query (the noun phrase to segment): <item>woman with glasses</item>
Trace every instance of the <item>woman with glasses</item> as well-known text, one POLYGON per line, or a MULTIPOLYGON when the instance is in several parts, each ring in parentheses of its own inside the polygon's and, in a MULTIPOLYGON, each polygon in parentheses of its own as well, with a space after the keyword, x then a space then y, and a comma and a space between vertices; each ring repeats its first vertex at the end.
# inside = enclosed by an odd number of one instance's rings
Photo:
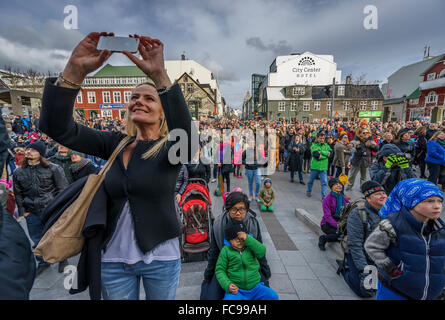
MULTIPOLYGON (((248 233, 252 234, 255 239, 262 243, 262 238, 259 224, 256 218, 256 213, 249 209, 250 203, 246 194, 235 191, 229 194, 226 199, 224 212, 215 219, 211 235, 211 247, 209 251, 208 264, 204 274, 204 278, 201 290, 201 300, 222 300, 226 292, 221 287, 216 279, 215 272, 216 263, 220 252, 224 244, 224 231, 225 227, 230 220, 242 221, 247 229, 248 233)), ((265 257, 259 259, 260 267, 261 280, 266 286, 271 275, 270 268, 265 257)))

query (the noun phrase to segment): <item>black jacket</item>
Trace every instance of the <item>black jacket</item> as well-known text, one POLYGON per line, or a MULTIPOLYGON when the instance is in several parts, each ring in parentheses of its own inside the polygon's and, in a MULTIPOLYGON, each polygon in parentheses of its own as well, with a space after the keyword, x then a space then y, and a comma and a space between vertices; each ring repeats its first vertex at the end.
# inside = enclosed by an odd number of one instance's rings
POLYGON ((31 245, 29 240, 22 228, 12 215, 5 211, 0 206, 0 300, 28 300, 34 281, 36 270, 36 264, 34 256, 31 249, 31 245))
POLYGON ((17 168, 13 174, 13 185, 18 211, 20 216, 26 212, 30 212, 39 215, 41 215, 46 207, 56 195, 67 187, 67 182, 62 169, 60 166, 50 163, 49 167, 45 168, 38 164, 33 166, 29 165, 26 168, 22 167, 17 168))
POLYGON ((198 164, 186 164, 186 166, 188 174, 188 179, 193 178, 199 178, 205 180, 207 184, 209 183, 210 179, 210 165, 204 165, 200 159, 198 164))
MULTIPOLYGON (((133 150, 127 170, 123 165, 122 150, 117 156, 104 181, 104 189, 107 195, 107 224, 105 232, 106 238, 102 246, 106 247, 113 234, 125 203, 129 201, 134 223, 136 241, 142 252, 146 253, 161 243, 181 235, 181 230, 177 217, 174 202, 174 191, 176 180, 181 164, 171 164, 168 157, 169 148, 177 141, 168 141, 156 156, 146 160, 142 159, 142 155, 153 146, 156 141, 138 141, 133 150)), ((54 140, 71 149, 104 159, 108 159, 121 140, 126 136, 120 132, 101 132, 74 122, 73 115, 73 109, 78 90, 54 86, 55 78, 48 78, 45 85, 40 118, 40 129, 54 140)), ((192 154, 191 150, 191 117, 180 87, 176 84, 160 95, 162 105, 169 130, 182 129, 187 133, 189 150, 188 155, 192 154)), ((137 137, 132 137, 128 143, 133 143, 137 137)))

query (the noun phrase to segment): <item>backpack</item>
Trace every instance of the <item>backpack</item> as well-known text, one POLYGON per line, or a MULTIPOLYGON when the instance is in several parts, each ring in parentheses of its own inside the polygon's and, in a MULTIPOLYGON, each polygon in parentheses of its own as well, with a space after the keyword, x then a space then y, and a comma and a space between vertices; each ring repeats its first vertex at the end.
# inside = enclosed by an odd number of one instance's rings
POLYGON ((362 222, 364 226, 365 232, 366 234, 367 224, 367 214, 365 208, 365 199, 361 198, 352 202, 348 204, 343 207, 340 213, 340 217, 337 229, 337 232, 340 236, 340 243, 342 248, 345 254, 347 251, 347 220, 349 216, 353 209, 357 207, 359 211, 359 215, 362 222))

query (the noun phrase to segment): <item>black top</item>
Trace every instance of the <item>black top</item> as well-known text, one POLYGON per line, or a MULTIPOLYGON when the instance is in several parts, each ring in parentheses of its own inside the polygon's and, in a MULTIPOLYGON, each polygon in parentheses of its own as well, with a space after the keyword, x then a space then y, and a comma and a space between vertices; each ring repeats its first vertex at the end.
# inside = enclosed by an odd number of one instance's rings
MULTIPOLYGON (((174 189, 176 180, 181 164, 171 164, 168 159, 168 150, 175 141, 168 141, 156 156, 146 160, 142 160, 142 155, 151 148, 156 141, 138 141, 132 153, 126 170, 123 164, 122 151, 117 156, 104 181, 104 188, 108 198, 107 209, 107 221, 104 248, 111 238, 124 205, 128 199, 134 223, 136 241, 144 254, 166 240, 178 237, 181 233, 174 205, 174 189)), ((71 149, 105 159, 109 158, 120 141, 126 136, 120 132, 103 132, 92 129, 75 122, 72 116, 75 99, 78 93, 77 89, 53 86, 56 78, 47 78, 45 85, 40 120, 40 129, 54 140, 71 149)), ((177 129, 185 129, 189 138, 187 143, 190 152, 191 130, 191 117, 179 85, 177 84, 160 95, 162 105, 169 130, 177 129)), ((133 143, 136 137, 132 137, 128 144, 133 143)))

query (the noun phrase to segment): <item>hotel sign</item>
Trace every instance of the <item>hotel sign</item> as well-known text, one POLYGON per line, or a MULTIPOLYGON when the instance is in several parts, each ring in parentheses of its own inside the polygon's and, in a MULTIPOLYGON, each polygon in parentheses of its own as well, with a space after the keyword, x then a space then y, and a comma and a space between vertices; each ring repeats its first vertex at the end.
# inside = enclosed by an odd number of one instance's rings
POLYGON ((313 58, 309 57, 303 57, 298 63, 298 67, 296 67, 292 68, 292 72, 295 72, 297 78, 316 78, 317 74, 321 72, 321 68, 312 67, 310 66, 315 66, 315 61, 313 58))

